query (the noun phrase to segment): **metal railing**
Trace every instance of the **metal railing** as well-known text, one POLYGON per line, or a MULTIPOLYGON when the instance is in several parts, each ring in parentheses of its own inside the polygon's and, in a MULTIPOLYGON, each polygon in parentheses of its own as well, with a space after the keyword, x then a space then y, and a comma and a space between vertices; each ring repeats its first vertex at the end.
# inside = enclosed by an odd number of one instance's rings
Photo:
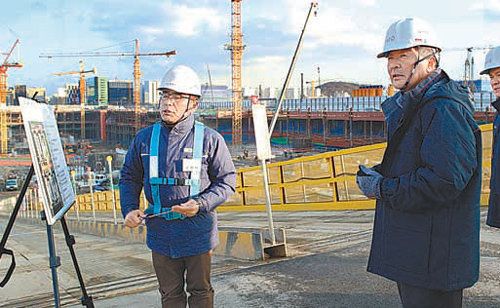
MULTIPOLYGON (((278 211, 304 211, 374 209, 375 202, 366 198, 357 187, 355 180, 355 175, 359 164, 371 166, 380 162, 386 147, 385 143, 376 144, 297 158, 287 161, 267 164, 272 207, 278 211)), ((218 207, 218 211, 224 212, 251 211, 265 211, 265 197, 260 166, 239 169, 237 179, 237 192, 226 202, 218 207)), ((103 219, 113 220, 113 200, 110 191, 79 195, 76 204, 70 210, 67 215, 76 219, 97 220, 103 219)), ((492 124, 481 125, 483 145, 483 166, 481 204, 486 206, 489 194, 489 185, 491 162, 492 124)), ((29 191, 20 212, 20 216, 31 217, 38 217, 41 205, 35 192, 29 191)), ((7 209, 14 204, 16 198, 12 200, 4 200, 0 205, 0 209, 7 209)), ((116 209, 120 210, 119 192, 115 190, 116 209)), ((140 200, 140 208, 144 210, 146 202, 142 193, 140 200)))
MULTIPOLYGON (((381 111, 381 105, 389 96, 364 96, 360 97, 329 97, 315 98, 293 99, 287 99, 282 102, 282 110, 293 111, 302 111, 341 112, 353 111, 357 112, 368 111, 381 111)), ((487 111, 491 109, 490 105, 496 98, 493 92, 475 92, 473 96, 476 111, 487 111)), ((232 110, 232 101, 224 101, 210 102, 206 101, 199 104, 198 112, 204 113, 213 110, 232 110)), ((276 106, 276 99, 267 99, 267 110, 275 110, 276 106)), ((242 111, 251 111, 251 103, 249 99, 242 102, 242 111)))

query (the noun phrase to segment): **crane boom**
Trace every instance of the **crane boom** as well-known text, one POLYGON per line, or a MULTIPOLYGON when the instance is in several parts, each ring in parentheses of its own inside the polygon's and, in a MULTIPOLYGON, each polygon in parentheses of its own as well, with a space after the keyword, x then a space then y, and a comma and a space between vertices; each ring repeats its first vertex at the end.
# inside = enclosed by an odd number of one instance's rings
POLYGON ((15 48, 19 42, 19 39, 16 39, 15 43, 12 46, 8 53, 6 53, 6 59, 5 57, 4 61, 1 66, 3 67, 4 66, 10 66, 7 61, 8 61, 9 58, 15 48))
POLYGON ((114 57, 121 56, 165 56, 169 57, 177 54, 175 50, 166 52, 146 53, 126 53, 106 52, 84 53, 66 53, 44 54, 40 54, 39 57, 42 58, 66 57, 95 57, 110 56, 114 57))
POLYGON ((139 53, 139 40, 135 38, 135 50, 133 53, 127 52, 89 52, 67 53, 62 53, 48 54, 44 53, 39 55, 40 58, 70 57, 111 57, 130 56, 134 57, 134 61, 133 68, 134 66, 133 75, 134 80, 133 89, 133 100, 135 107, 135 126, 136 130, 139 130, 141 126, 140 119, 140 76, 141 74, 139 57, 144 56, 164 56, 169 57, 177 54, 175 50, 163 52, 139 53))
POLYGON ((75 74, 88 73, 92 73, 97 74, 97 70, 95 68, 91 70, 81 71, 63 72, 53 73, 52 75, 58 76, 69 75, 75 74))

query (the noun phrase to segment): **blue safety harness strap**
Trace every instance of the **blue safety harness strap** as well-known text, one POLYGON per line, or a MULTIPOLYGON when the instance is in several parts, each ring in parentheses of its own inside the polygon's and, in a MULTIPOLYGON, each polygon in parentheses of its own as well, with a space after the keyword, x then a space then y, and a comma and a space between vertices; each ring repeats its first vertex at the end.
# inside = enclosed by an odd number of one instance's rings
POLYGON ((150 169, 149 167, 150 177, 151 191, 154 203, 153 208, 153 214, 159 214, 161 209, 161 204, 159 190, 159 185, 157 184, 151 183, 151 179, 158 178, 158 171, 159 167, 158 162, 158 156, 159 140, 161 129, 161 123, 159 122, 154 124, 150 144, 150 169))
POLYGON ((201 162, 203 153, 203 149, 204 129, 205 128, 203 123, 196 121, 195 122, 194 139, 193 156, 193 160, 196 161, 196 167, 199 169, 194 172, 191 172, 191 177, 190 198, 197 198, 200 190, 201 162))
POLYGON ((150 176, 149 180, 154 204, 146 209, 145 214, 156 214, 165 213, 161 216, 167 220, 182 219, 186 216, 171 211, 171 208, 162 208, 161 203, 159 189, 160 185, 183 186, 190 186, 190 198, 194 198, 198 196, 200 188, 201 168, 201 162, 203 150, 204 129, 205 127, 203 123, 196 121, 195 123, 193 149, 193 162, 191 165, 191 179, 173 178, 162 178, 158 177, 159 173, 158 155, 159 151, 159 142, 162 122, 159 122, 154 125, 150 143, 150 164, 149 168, 150 176))

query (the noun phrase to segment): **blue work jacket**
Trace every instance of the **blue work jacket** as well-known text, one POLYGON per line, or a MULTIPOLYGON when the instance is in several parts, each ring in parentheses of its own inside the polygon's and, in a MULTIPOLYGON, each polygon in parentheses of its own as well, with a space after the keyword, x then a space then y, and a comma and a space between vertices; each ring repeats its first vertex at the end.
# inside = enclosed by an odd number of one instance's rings
POLYGON ((388 126, 388 145, 404 116, 408 116, 408 108, 413 104, 419 104, 420 108, 413 114, 413 118, 394 155, 383 167, 379 165, 374 168, 384 174, 381 183, 381 199, 377 200, 372 243, 368 265, 368 271, 395 281, 429 289, 446 290, 460 289, 471 286, 478 280, 479 266, 479 205, 481 182, 481 137, 479 129, 473 118, 473 105, 468 90, 456 84, 442 70, 437 70, 419 83, 416 88, 403 95, 399 93, 385 101, 382 105, 388 126))
POLYGON ((495 119, 493 125, 493 140, 492 147, 491 170, 490 189, 489 206, 487 220, 487 224, 493 227, 500 228, 500 164, 498 163, 500 152, 500 140, 499 136, 500 128, 500 98, 496 98, 498 99, 492 103, 493 106, 496 110, 495 119))
MULTIPOLYGON (((147 229, 147 245, 153 251, 176 258, 180 257, 200 254, 215 248, 218 243, 218 237, 216 207, 226 201, 229 196, 235 192, 236 171, 223 137, 213 129, 205 127, 203 145, 203 152, 199 200, 201 204, 199 213, 192 217, 167 221, 162 217, 151 218, 146 221, 147 229)), ((149 179, 150 142, 153 126, 139 130, 130 146, 122 168, 120 182, 120 200, 122 213, 124 217, 131 211, 138 208, 141 190, 145 187, 146 199, 152 205, 153 201, 149 179)), ((182 158, 192 158, 194 137, 194 117, 192 115, 171 128, 164 125, 161 126, 158 154, 159 177, 166 178, 189 178, 190 172, 182 171, 182 158)), ((170 207, 190 200, 189 186, 176 186, 160 185, 159 193, 162 207, 170 207)))

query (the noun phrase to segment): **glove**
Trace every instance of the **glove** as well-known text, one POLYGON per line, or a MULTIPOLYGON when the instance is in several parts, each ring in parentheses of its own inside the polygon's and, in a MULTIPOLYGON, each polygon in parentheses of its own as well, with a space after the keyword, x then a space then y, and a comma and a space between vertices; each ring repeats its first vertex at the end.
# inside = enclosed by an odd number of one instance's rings
POLYGON ((380 187, 383 176, 379 173, 371 168, 367 168, 367 167, 363 165, 359 165, 359 170, 356 177, 356 182, 358 186, 364 194, 367 197, 371 199, 381 199, 381 191, 380 187))

